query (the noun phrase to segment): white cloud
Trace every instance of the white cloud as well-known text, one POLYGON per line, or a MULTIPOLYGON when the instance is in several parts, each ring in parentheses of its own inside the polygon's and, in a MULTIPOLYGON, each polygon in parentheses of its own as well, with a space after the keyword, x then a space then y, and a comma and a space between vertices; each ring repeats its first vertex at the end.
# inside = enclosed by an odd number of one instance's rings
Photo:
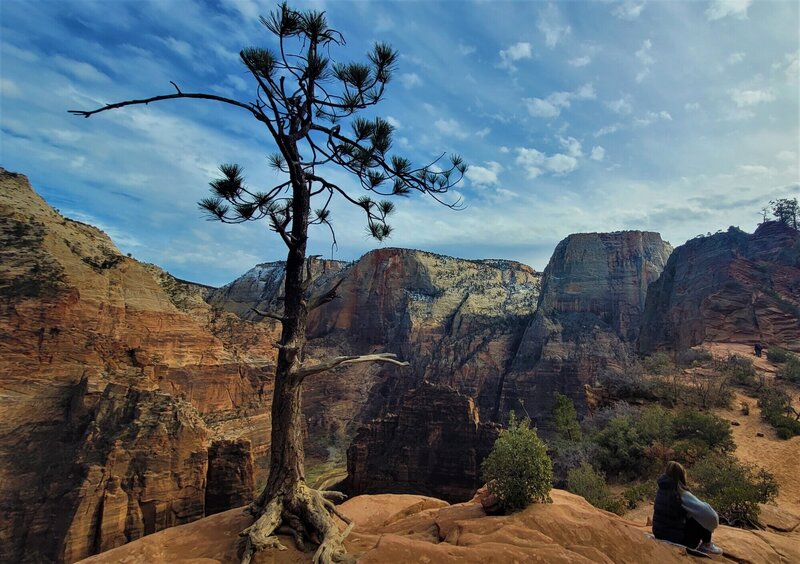
POLYGON ((537 149, 520 147, 516 149, 517 155, 515 163, 520 166, 526 171, 528 178, 536 178, 546 172, 561 176, 569 173, 575 170, 578 165, 578 161, 576 157, 559 153, 552 156, 548 156, 537 149))
POLYGON ((159 40, 173 51, 185 58, 194 58, 194 51, 191 45, 184 41, 176 39, 171 36, 164 39, 159 38, 159 40))
POLYGON ((388 123, 396 130, 402 129, 402 123, 397 119, 392 116, 388 116, 385 118, 388 123))
POLYGON ((626 96, 619 99, 607 102, 606 101, 606 106, 613 111, 618 114, 622 115, 626 115, 631 113, 633 109, 629 96, 626 96))
POLYGON ((743 61, 745 57, 745 53, 741 52, 736 52, 732 54, 728 57, 727 61, 729 65, 737 64, 743 61))
POLYGON ((525 59, 531 59, 533 55, 531 44, 527 42, 518 42, 499 52, 501 60, 500 66, 511 71, 517 70, 513 62, 525 59))
POLYGON ((566 151, 568 155, 574 157, 579 158, 583 156, 581 143, 573 137, 566 137, 568 138, 559 137, 559 142, 566 151))
POLYGON ((463 56, 467 56, 476 52, 476 47, 472 45, 464 44, 466 43, 459 42, 457 46, 457 50, 459 54, 463 56))
POLYGON ((442 134, 455 137, 461 139, 466 138, 468 135, 467 131, 462 127, 460 123, 453 119, 439 119, 435 121, 434 125, 442 134))
POLYGON ((797 159, 797 153, 793 151, 786 150, 779 152, 776 156, 777 159, 783 161, 792 162, 797 159))
POLYGON ((779 68, 785 65, 785 73, 788 80, 792 81, 797 80, 798 76, 800 76, 800 50, 795 52, 786 54, 784 58, 786 62, 780 62, 773 65, 773 68, 779 68))
POLYGON ((715 21, 730 16, 736 17, 738 19, 746 19, 748 7, 752 4, 752 0, 713 0, 705 12, 709 21, 715 21))
POLYGON ((602 161, 605 156, 605 149, 601 146, 594 146, 591 151, 590 158, 595 161, 602 161))
POLYGON ((553 48, 564 38, 571 32, 570 26, 562 23, 560 14, 557 7, 553 4, 549 4, 546 8, 540 11, 537 27, 545 36, 545 43, 549 48, 553 48))
POLYGON ((585 66, 591 63, 592 59, 589 55, 586 55, 578 57, 569 60, 568 63, 570 65, 577 68, 585 66))
POLYGON ((612 134, 622 129, 622 124, 618 122, 607 126, 603 127, 594 133, 594 137, 599 137, 607 135, 612 134))
POLYGON ((491 132, 491 128, 485 127, 475 132, 474 135, 479 138, 484 138, 491 132))
POLYGON ((697 102, 692 102, 694 103, 686 103, 683 108, 687 111, 694 111, 699 109, 701 105, 697 102))
POLYGON ((637 2, 630 0, 626 0, 621 3, 617 4, 612 12, 613 15, 621 19, 631 21, 637 19, 640 15, 645 5, 645 2, 637 2))
POLYGON ((499 184, 499 173, 504 169, 500 164, 494 161, 488 161, 484 163, 487 166, 474 165, 470 165, 466 173, 466 178, 476 186, 481 187, 487 187, 499 184))
POLYGON ((655 62, 655 58, 651 55, 652 43, 649 39, 643 40, 642 46, 635 54, 636 58, 642 63, 643 67, 636 76, 636 82, 640 82, 649 74, 651 65, 655 62))
POLYGON ((416 87, 421 86, 423 83, 420 77, 415 73, 402 73, 399 78, 400 81, 406 89, 410 89, 416 87))
POLYGON ((226 81, 237 90, 242 91, 248 91, 248 82, 240 76, 231 74, 227 76, 226 81))
POLYGON ((771 176, 777 173, 774 168, 768 167, 761 165, 738 165, 737 168, 738 171, 744 174, 751 175, 764 175, 771 176))
POLYGON ((85 62, 78 61, 58 55, 51 58, 55 64, 60 68, 78 79, 96 82, 109 82, 110 78, 90 64, 85 62))
POLYGON ((657 112, 648 112, 642 116, 638 117, 634 119, 634 125, 641 127, 645 127, 659 120, 664 121, 672 121, 671 115, 667 111, 663 111, 657 112))
POLYGON ((775 100, 775 94, 768 90, 748 90, 732 89, 729 92, 733 101, 739 108, 748 107, 775 100))
POLYGON ((19 88, 15 82, 9 79, 5 78, 0 78, 0 94, 10 97, 20 97, 21 93, 19 88))
POLYGON ((562 109, 569 108, 573 100, 591 100, 596 98, 596 94, 592 84, 588 83, 581 86, 573 92, 556 92, 552 93, 543 99, 539 98, 524 98, 523 101, 526 104, 529 114, 535 117, 551 118, 559 116, 562 109))

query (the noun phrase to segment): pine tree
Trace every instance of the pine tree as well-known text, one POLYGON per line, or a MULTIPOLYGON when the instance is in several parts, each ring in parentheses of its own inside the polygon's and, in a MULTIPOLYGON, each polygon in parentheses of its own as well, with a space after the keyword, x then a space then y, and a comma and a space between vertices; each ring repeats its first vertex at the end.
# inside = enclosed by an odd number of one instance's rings
POLYGON ((221 176, 211 183, 211 196, 198 203, 212 219, 227 223, 266 220, 287 247, 284 311, 257 313, 280 320, 282 326, 271 414, 271 455, 268 483, 249 509, 256 521, 242 533, 242 562, 249 562, 254 552, 269 547, 282 547, 274 533, 280 526, 291 530, 300 549, 309 541, 318 545, 313 561, 330 562, 347 559, 342 541, 353 526, 333 505, 344 497, 337 492, 316 491, 305 483, 301 411, 301 386, 306 379, 340 365, 374 361, 406 366, 391 353, 336 357, 314 364, 303 362, 308 312, 336 298, 336 286, 321 295, 310 296, 311 270, 306 253, 309 225, 324 224, 333 230, 329 205, 337 197, 363 210, 369 234, 380 242, 392 233, 387 219, 396 207, 385 197, 409 195, 414 191, 429 195, 447 207, 457 208, 461 203, 444 201, 448 190, 461 180, 467 167, 457 154, 415 169, 408 159, 390 153, 393 127, 382 118, 367 119, 356 114, 381 102, 399 55, 386 43, 375 43, 365 62, 336 63, 328 57, 332 48, 345 44, 342 34, 328 26, 324 12, 295 10, 283 4, 260 22, 278 39, 278 49, 245 48, 239 56, 255 82, 256 97, 251 103, 213 94, 184 92, 173 82, 176 93, 114 103, 90 111, 72 110, 73 114, 86 117, 114 109, 175 99, 203 99, 241 108, 266 127, 277 150, 269 158, 270 167, 286 176, 285 181, 261 192, 246 186, 242 168, 236 164, 220 165, 221 176), (365 195, 356 196, 347 188, 333 181, 328 171, 342 168, 357 178, 365 195), (340 533, 333 516, 343 519, 349 526, 340 533))

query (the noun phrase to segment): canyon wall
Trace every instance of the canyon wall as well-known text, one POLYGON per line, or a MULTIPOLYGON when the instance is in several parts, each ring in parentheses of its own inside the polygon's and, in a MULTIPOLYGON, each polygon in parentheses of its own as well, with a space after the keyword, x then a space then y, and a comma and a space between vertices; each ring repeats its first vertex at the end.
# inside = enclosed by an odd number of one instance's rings
POLYGON ((800 233, 784 224, 776 222, 765 222, 752 235, 731 227, 727 232, 693 239, 675 249, 658 281, 652 286, 648 295, 639 342, 640 351, 647 354, 659 349, 679 350, 709 341, 731 342, 753 344, 760 340, 765 346, 778 345, 800 353, 800 233))
POLYGON ((544 272, 541 295, 537 309, 530 321, 504 381, 499 406, 498 421, 505 420, 510 409, 529 416, 546 427, 555 391, 571 397, 580 411, 585 411, 586 399, 585 387, 593 385, 602 370, 620 370, 633 353, 632 346, 637 336, 644 309, 648 286, 658 278, 672 250, 657 233, 634 231, 609 233, 592 233, 571 235, 559 243, 544 272))

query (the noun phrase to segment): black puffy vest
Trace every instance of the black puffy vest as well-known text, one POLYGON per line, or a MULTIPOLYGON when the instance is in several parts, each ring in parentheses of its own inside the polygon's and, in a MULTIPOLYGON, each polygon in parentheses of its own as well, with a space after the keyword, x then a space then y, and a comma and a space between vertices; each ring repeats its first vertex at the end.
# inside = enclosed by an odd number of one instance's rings
POLYGON ((687 515, 681 504, 680 495, 677 488, 677 481, 663 474, 657 481, 659 488, 655 499, 652 529, 656 538, 676 543, 683 544, 687 515))

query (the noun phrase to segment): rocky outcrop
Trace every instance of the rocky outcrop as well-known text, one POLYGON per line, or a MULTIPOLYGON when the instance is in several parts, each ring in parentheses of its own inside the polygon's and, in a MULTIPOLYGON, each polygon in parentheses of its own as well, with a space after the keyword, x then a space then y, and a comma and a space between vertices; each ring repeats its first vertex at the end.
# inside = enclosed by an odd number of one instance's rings
POLYGON ((644 309, 648 285, 657 279, 673 249, 657 233, 627 231, 612 233, 593 233, 572 235, 559 243, 544 273, 539 305, 526 330, 509 372, 504 379, 501 397, 498 403, 498 419, 503 419, 510 410, 524 413, 546 424, 552 405, 554 391, 571 396, 579 409, 585 409, 585 387, 592 384, 603 370, 614 370, 622 367, 631 353, 631 345, 636 339, 644 309))
POLYGON ((800 232, 786 225, 776 222, 766 222, 751 235, 732 227, 727 232, 693 239, 675 250, 658 281, 653 284, 648 295, 639 343, 640 350, 645 354, 661 348, 680 350, 708 341, 714 341, 753 344, 759 340, 767 346, 779 345, 800 353, 800 232))
POLYGON ((269 425, 265 414, 271 395, 271 366, 276 329, 273 325, 248 323, 231 314, 215 311, 202 299, 206 288, 182 283, 157 268, 122 255, 107 236, 96 228, 64 218, 34 193, 25 177, 0 170, 0 370, 3 380, 0 390, 0 561, 58 561, 86 555, 140 534, 197 518, 203 514, 207 438, 250 438, 258 454, 268 449, 269 425), (115 426, 117 419, 138 426, 139 416, 155 420, 155 429, 129 436, 115 426), (75 422, 76 412, 99 422, 87 444, 83 428, 75 422), (196 452, 190 463, 161 458, 196 452), (102 398, 83 406, 75 400, 78 387, 85 398, 102 398), (160 411, 176 416, 178 422, 158 419, 160 411), (116 441, 124 453, 113 448, 116 441))
MULTIPOLYGON (((355 527, 345 541, 347 552, 363 563, 414 562, 457 563, 512 562, 584 563, 593 562, 637 563, 641 562, 684 563, 690 559, 684 549, 648 538, 649 527, 594 508, 582 498, 559 490, 552 490, 552 504, 533 504, 523 511, 509 516, 486 517, 478 498, 459 505, 449 505, 437 499, 408 495, 359 496, 342 504, 338 509, 354 521, 355 527)), ((232 510, 188 525, 167 530, 87 560, 86 564, 121 562, 236 562, 236 540, 239 531, 250 523, 240 510, 232 510)), ((756 564, 800 561, 800 536, 796 533, 785 534, 737 529, 721 526, 715 531, 714 539, 725 551, 725 556, 711 558, 719 562, 749 562, 756 564)), ((272 549, 260 556, 258 562, 310 562, 312 554, 296 550, 291 539, 283 536, 281 540, 288 550, 282 552, 272 549)))
POLYGON ((206 427, 193 407, 166 394, 117 384, 108 384, 102 393, 91 391, 86 378, 72 389, 65 411, 65 420, 57 427, 38 430, 24 429, 16 443, 28 452, 10 453, 4 462, 3 491, 6 497, 3 507, 2 561, 20 562, 75 561, 165 528, 204 517, 204 496, 207 464, 206 427), (40 480, 45 488, 35 497, 31 497, 30 479, 40 480))
POLYGON ((255 483, 254 474, 254 465, 250 441, 243 439, 236 440, 222 440, 214 441, 208 451, 208 470, 205 494, 205 515, 211 515, 231 508, 249 504, 254 498, 255 483))
POLYGON ((499 433, 499 426, 491 423, 482 423, 473 400, 446 386, 427 383, 408 393, 396 414, 389 414, 362 427, 348 450, 348 475, 346 487, 351 494, 374 493, 418 493, 435 496, 450 501, 463 501, 471 498, 482 483, 480 477, 480 463, 488 455, 499 433))

